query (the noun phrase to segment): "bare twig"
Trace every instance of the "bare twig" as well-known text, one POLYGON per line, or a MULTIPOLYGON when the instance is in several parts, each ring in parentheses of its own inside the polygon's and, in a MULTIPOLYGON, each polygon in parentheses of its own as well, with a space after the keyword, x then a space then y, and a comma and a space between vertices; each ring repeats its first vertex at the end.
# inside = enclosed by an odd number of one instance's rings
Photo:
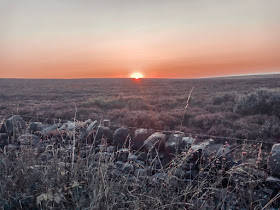
POLYGON ((193 86, 189 94, 186 105, 184 111, 183 116, 181 122, 180 128, 180 132, 181 132, 183 123, 187 108, 188 108, 189 102, 190 99, 194 88, 194 86, 193 86))
POLYGON ((75 102, 74 101, 75 108, 74 123, 73 139, 72 152, 72 170, 74 167, 75 151, 75 146, 76 140, 75 135, 76 121, 77 107, 75 102))

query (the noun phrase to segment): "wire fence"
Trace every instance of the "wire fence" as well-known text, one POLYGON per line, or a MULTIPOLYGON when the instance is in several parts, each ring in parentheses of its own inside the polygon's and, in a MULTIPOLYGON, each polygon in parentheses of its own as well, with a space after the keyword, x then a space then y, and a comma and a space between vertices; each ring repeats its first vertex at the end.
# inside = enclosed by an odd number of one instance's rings
MULTIPOLYGON (((154 131, 154 132, 158 132, 174 134, 176 133, 184 135, 191 137, 198 138, 205 138, 217 140, 226 141, 237 142, 237 141, 241 142, 256 143, 268 144, 272 145, 276 143, 276 142, 267 141, 251 139, 238 138, 234 137, 229 137, 212 135, 199 133, 184 132, 177 130, 166 130, 154 129, 150 129, 154 131)), ((63 122, 71 122, 71 120, 69 120, 58 118, 51 118, 35 116, 25 115, 20 115, 20 116, 25 118, 36 119, 40 121, 40 119, 42 119, 46 121, 50 120, 56 123, 63 122)), ((133 130, 142 129, 139 127, 135 127, 123 125, 113 124, 111 124, 111 128, 112 127, 118 128, 123 127, 133 130)), ((2 114, 0 114, 0 115, 1 116, 0 121, 6 116, 2 114)))

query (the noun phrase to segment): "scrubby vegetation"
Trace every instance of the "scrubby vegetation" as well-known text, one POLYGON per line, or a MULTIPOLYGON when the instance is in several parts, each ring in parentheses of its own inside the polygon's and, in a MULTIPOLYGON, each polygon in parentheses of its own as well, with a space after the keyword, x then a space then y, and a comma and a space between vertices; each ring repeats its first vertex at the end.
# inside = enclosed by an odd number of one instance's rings
POLYGON ((271 158, 271 146, 280 139, 280 117, 279 112, 280 92, 279 75, 275 76, 193 80, 159 80, 147 79, 138 81, 127 79, 51 80, 20 80, 0 79, 1 112, 0 151, 0 207, 4 209, 222 209, 258 209, 279 208, 280 172, 280 150, 275 146, 276 156, 271 158), (166 130, 162 133, 155 133, 163 138, 148 144, 144 144, 156 130, 139 131, 144 132, 138 149, 133 148, 133 141, 137 141, 135 128, 125 128, 119 132, 127 132, 124 138, 115 134, 118 127, 117 125, 166 130), (183 122, 183 133, 178 132, 187 98, 192 85, 195 88, 183 122), (217 136, 240 138, 229 142, 219 139, 201 138, 195 134, 207 134, 217 136), (109 128, 96 125, 106 118, 110 119, 113 126, 109 128), (19 113, 27 123, 19 116, 13 116, 21 123, 13 123, 6 118, 19 113), (181 143, 184 137, 188 143, 182 148, 173 146, 181 143), (177 149, 171 153, 169 148, 177 149), (259 140, 257 142, 243 139, 259 140))
POLYGON ((252 93, 245 95, 240 96, 235 106, 235 112, 244 115, 254 115, 259 114, 280 117, 280 89, 271 89, 264 88, 256 90, 252 93))
POLYGON ((48 118, 70 120, 74 117, 75 103, 78 109, 77 120, 109 118, 113 124, 137 127, 142 127, 167 130, 175 130, 179 129, 184 108, 190 89, 195 86, 190 105, 183 122, 183 131, 193 133, 226 136, 230 137, 276 141, 279 141, 280 109, 280 92, 279 75, 267 76, 226 78, 191 80, 160 80, 146 79, 137 81, 129 79, 95 79, 73 80, 17 80, 1 79, 0 84, 0 113, 9 116, 16 114, 31 116, 23 118, 27 121, 44 121, 48 118))

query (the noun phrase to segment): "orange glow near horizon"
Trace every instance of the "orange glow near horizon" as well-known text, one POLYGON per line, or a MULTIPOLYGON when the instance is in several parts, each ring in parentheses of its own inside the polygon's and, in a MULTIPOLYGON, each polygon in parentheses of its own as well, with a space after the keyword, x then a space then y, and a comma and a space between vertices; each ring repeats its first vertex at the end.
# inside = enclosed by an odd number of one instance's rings
POLYGON ((67 79, 80 78, 141 78, 141 75, 131 76, 132 71, 141 71, 142 77, 149 78, 195 78, 250 74, 280 73, 280 42, 279 13, 280 1, 274 1, 266 4, 261 1, 242 1, 244 0, 208 2, 176 0, 170 1, 133 1, 125 0, 120 2, 115 0, 101 1, 80 1, 70 0, 57 2, 53 1, 21 0, 23 1, 0 1, 0 7, 4 8, 1 14, 0 28, 2 28, 0 39, 0 78, 44 78, 48 79, 55 78, 67 79))

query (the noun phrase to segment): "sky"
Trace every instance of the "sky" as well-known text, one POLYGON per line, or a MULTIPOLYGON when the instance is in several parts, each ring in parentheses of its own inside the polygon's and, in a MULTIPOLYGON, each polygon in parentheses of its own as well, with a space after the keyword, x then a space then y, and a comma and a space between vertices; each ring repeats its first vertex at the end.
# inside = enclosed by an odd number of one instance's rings
POLYGON ((107 0, 0 0, 0 78, 125 78, 136 72, 140 72, 147 78, 194 78, 218 76, 280 72, 280 0, 236 0, 232 1, 214 0, 107 0))

